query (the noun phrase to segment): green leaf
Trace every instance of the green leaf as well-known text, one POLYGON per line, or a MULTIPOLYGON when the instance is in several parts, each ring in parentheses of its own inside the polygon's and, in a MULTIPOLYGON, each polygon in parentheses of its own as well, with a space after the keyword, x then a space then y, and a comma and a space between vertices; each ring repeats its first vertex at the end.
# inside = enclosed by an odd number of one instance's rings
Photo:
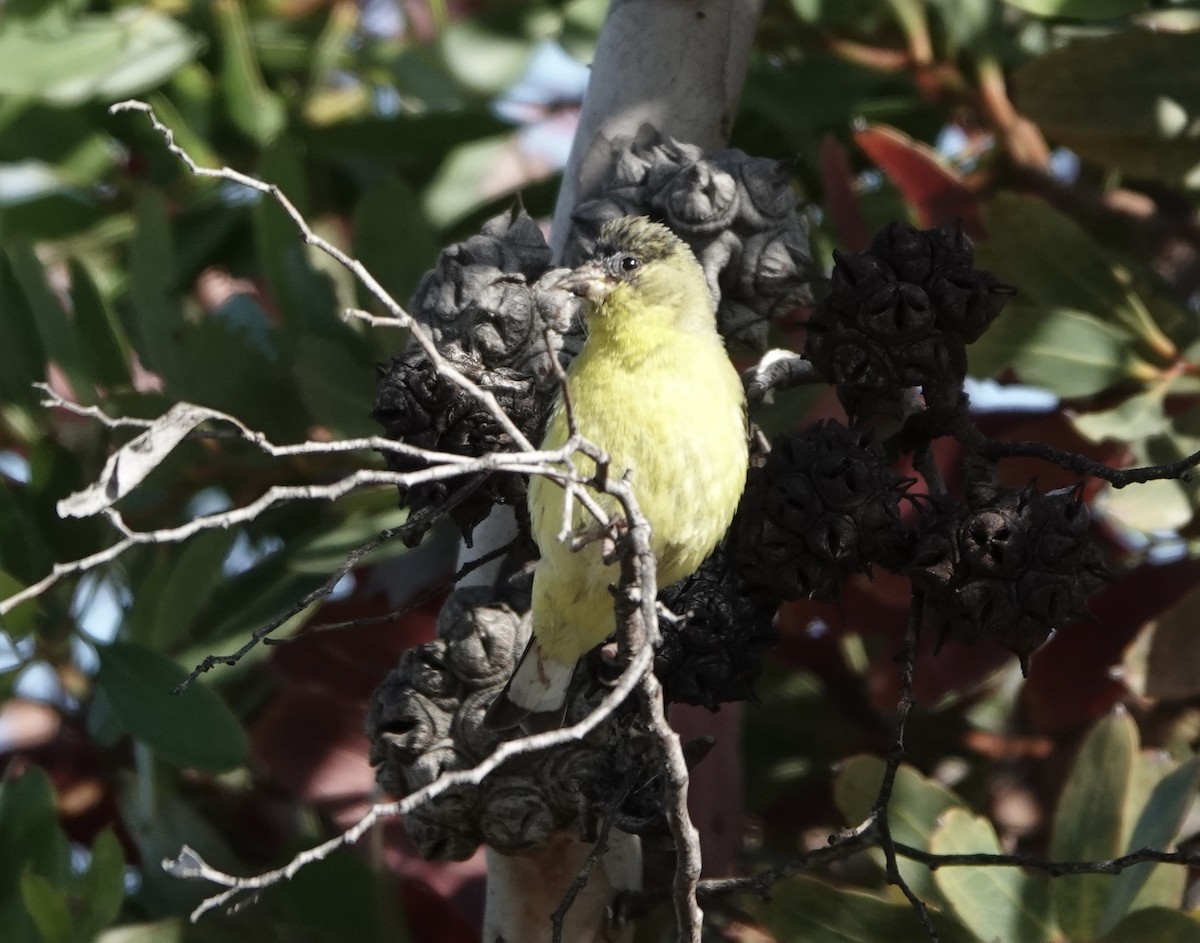
POLYGON ((178 276, 173 234, 163 198, 157 191, 147 188, 138 194, 135 210, 135 233, 130 248, 129 274, 131 295, 137 315, 136 329, 139 351, 146 367, 158 373, 171 385, 178 375, 178 336, 183 327, 183 310, 178 294, 178 276))
MULTIPOLYGON (((1129 853, 1146 848, 1165 850, 1173 842, 1187 813, 1195 800, 1197 788, 1200 784, 1200 757, 1192 757, 1160 780, 1155 786, 1138 819, 1125 851, 1129 853)), ((1170 868, 1174 873, 1182 870, 1177 866, 1146 863, 1125 870, 1118 876, 1111 890, 1102 930, 1111 929, 1122 919, 1156 868, 1170 868)))
POLYGON ((73 258, 69 266, 74 323, 79 333, 82 349, 89 369, 98 382, 110 388, 131 385, 129 365, 129 343, 119 322, 101 294, 85 264, 73 258))
MULTIPOLYGON (((1050 852, 1052 860, 1101 860, 1117 856, 1125 849, 1125 838, 1131 825, 1124 817, 1126 798, 1131 788, 1138 751, 1138 737, 1135 724, 1126 712, 1109 714, 1094 726, 1083 741, 1060 799, 1053 825, 1050 852)), ((1088 940, 1097 937, 1114 885, 1110 875, 1063 875, 1052 882, 1052 893, 1058 924, 1068 939, 1088 940)))
POLYGON ((238 0, 214 0, 213 6, 221 39, 222 56, 221 87, 230 116, 238 129, 259 144, 268 144, 285 128, 287 119, 285 106, 278 96, 267 87, 259 67, 244 9, 238 0))
POLYGON ((348 154, 376 155, 411 163, 416 159, 439 158, 457 145, 511 131, 511 125, 498 119, 487 110, 467 109, 462 111, 429 113, 381 118, 364 117, 318 128, 302 128, 296 129, 312 153, 324 157, 343 157, 348 154))
POLYGON ((293 923, 311 932, 324 932, 330 940, 347 941, 387 940, 391 943, 411 943, 413 937, 393 901, 396 896, 388 893, 378 873, 360 856, 344 849, 301 870, 292 879, 272 891, 272 903, 293 923))
MULTIPOLYGON (((983 940, 998 938, 1008 943, 1040 943, 1053 937, 1054 928, 1050 913, 1049 889, 1045 879, 1014 868, 982 865, 944 867, 933 873, 937 886, 963 924, 983 940)), ((975 816, 964 809, 955 808, 947 810, 930 841, 929 850, 937 854, 1001 854, 1002 850, 993 826, 986 818, 975 816)))
POLYGON ((72 932, 72 920, 66 892, 40 875, 26 871, 21 877, 21 897, 41 936, 44 943, 70 943, 72 932))
POLYGON ((1175 480, 1155 480, 1120 489, 1108 489, 1102 492, 1100 499, 1104 512, 1111 515, 1126 525, 1143 533, 1175 531, 1184 526, 1192 519, 1194 512, 1192 502, 1182 482, 1175 480))
MULTIPOLYGON (((438 256, 439 245, 414 193, 405 181, 392 176, 383 180, 364 192, 357 205, 354 217, 354 254, 374 276, 391 296, 402 304, 406 303, 424 272, 434 264, 438 256)), ((363 287, 358 286, 359 304, 370 308, 378 304, 363 287)))
POLYGON ((152 9, 140 6, 119 10, 109 15, 79 15, 65 28, 55 29, 13 18, 5 22, 0 34, 0 94, 19 95, 70 107, 90 100, 109 101, 134 95, 158 85, 197 54, 200 43, 175 20, 152 9))
MULTIPOLYGON (((284 318, 284 325, 295 333, 314 333, 336 335, 343 326, 338 318, 338 301, 330 278, 314 266, 295 224, 274 200, 264 199, 256 203, 253 211, 254 233, 257 255, 273 299, 284 318)), ((304 166, 296 144, 288 138, 280 138, 264 153, 260 170, 262 177, 278 186, 301 213, 306 212, 308 200, 304 166)))
POLYGON ((250 299, 245 299, 257 313, 259 331, 251 320, 211 316, 187 328, 182 336, 179 357, 181 376, 177 385, 183 397, 195 403, 235 415, 249 426, 276 441, 304 439, 310 422, 297 391, 295 382, 277 356, 268 356, 262 348, 262 335, 270 336, 272 345, 278 333, 270 330, 265 313, 250 299))
POLYGON ((77 333, 62 305, 48 284, 41 263, 28 243, 22 240, 9 243, 9 257, 16 277, 32 310, 47 358, 67 375, 76 394, 85 405, 95 400, 94 387, 81 350, 77 333))
POLYGON ((162 573, 161 582, 155 581, 152 608, 139 610, 139 618, 131 627, 138 633, 131 638, 159 651, 170 652, 191 641, 191 630, 197 615, 210 598, 211 593, 224 577, 222 565, 236 538, 236 532, 215 530, 198 534, 180 548, 169 548, 171 552, 160 558, 154 574, 162 573))
POLYGON ((79 881, 79 891, 85 910, 81 925, 82 936, 89 940, 115 920, 120 912, 124 898, 124 875, 125 863, 121 845, 111 828, 105 828, 96 837, 91 846, 91 861, 88 870, 79 881))
POLYGON ((1011 5, 1030 13, 1043 17, 1068 18, 1094 20, 1115 19, 1145 10, 1148 5, 1147 0, 1005 0, 1011 5))
POLYGON ((127 924, 112 928, 97 937, 96 943, 184 943, 188 927, 183 917, 174 917, 152 922, 127 924))
POLYGON ((299 387, 301 400, 307 407, 314 422, 344 436, 367 436, 381 433, 379 427, 368 413, 375 393, 375 373, 370 362, 355 354, 351 344, 334 342, 323 337, 304 335, 298 339, 294 362, 295 380, 299 387))
POLYGON ((1047 135, 1087 159, 1137 177, 1148 177, 1174 185, 1200 187, 1200 79, 1192 65, 1200 58, 1200 33, 1130 30, 1099 38, 1081 39, 1028 61, 1014 76, 1015 99, 1022 112, 1038 124, 1047 135))
POLYGON ((16 275, 6 254, 0 251, 0 334, 5 339, 0 345, 0 395, 6 403, 18 403, 32 409, 37 407, 38 397, 31 384, 45 380, 45 354, 32 311, 17 281, 16 275))
POLYGON ((1080 433, 1096 443, 1108 439, 1125 442, 1165 433, 1171 429, 1171 420, 1165 413, 1165 403, 1168 387, 1160 383, 1139 394, 1129 397, 1113 409, 1084 413, 1072 417, 1073 424, 1080 433))
POLYGON ((1200 943, 1200 925, 1195 916, 1164 908, 1149 908, 1132 913, 1101 939, 1101 943, 1200 943))
MULTIPOLYGON (((911 766, 903 765, 897 771, 889 811, 889 819, 894 840, 926 851, 941 817, 949 810, 963 807, 962 800, 939 784, 925 778, 911 766)), ((840 766, 833 785, 835 801, 849 825, 857 825, 869 816, 878 794, 885 767, 884 761, 877 756, 859 755, 845 760, 840 766)), ((936 886, 929 870, 924 864, 902 858, 897 864, 902 876, 919 895, 925 896, 933 892, 936 886)))
POLYGON ((105 691, 114 711, 131 734, 148 745, 165 760, 182 767, 192 767, 208 772, 220 772, 239 765, 245 757, 246 739, 238 720, 208 687, 198 680, 178 696, 171 692, 188 674, 172 660, 148 648, 130 642, 115 642, 98 649, 100 661, 97 683, 105 691))
POLYGON ((1151 370, 1131 352, 1131 338, 1125 330, 1110 325, 1082 311, 1058 308, 1037 308, 1012 304, 1004 311, 984 337, 968 350, 971 374, 983 377, 992 376, 1006 368, 1011 368, 1023 382, 1042 386, 1063 397, 1091 396, 1131 377, 1148 378, 1151 370))
MULTIPOLYGON (((814 878, 800 876, 775 885, 769 902, 756 905, 757 915, 780 940, 814 943, 921 943, 929 939, 909 903, 890 903, 867 893, 842 889, 814 878)), ((942 943, 978 943, 977 938, 953 918, 931 910, 930 915, 942 943)))
MULTIPOLYGON (((306 541, 296 541, 290 549, 292 553, 291 569, 299 573, 328 574, 344 563, 346 555, 378 535, 382 530, 401 526, 408 517, 408 508, 395 507, 395 496, 384 492, 375 492, 391 504, 371 513, 349 513, 344 520, 306 541)), ((360 562, 360 566, 372 565, 402 555, 409 550, 401 541, 393 539, 369 554, 360 562)))
POLYGON ((528 38, 490 27, 480 16, 466 18, 458 18, 443 31, 439 38, 440 52, 454 78, 475 92, 486 95, 499 94, 519 78, 531 54, 531 44, 528 38))
POLYGON ((511 133, 502 136, 484 139, 461 145, 449 153, 425 192, 422 203, 426 216, 436 227, 448 227, 480 205, 499 196, 492 179, 495 168, 512 157, 516 142, 515 136, 511 133))
POLYGON ((5 943, 41 943, 41 939, 23 899, 23 886, 28 875, 37 875, 53 886, 62 886, 70 878, 69 849, 66 839, 58 825, 54 791, 47 774, 41 768, 34 766, 18 777, 0 782, 0 885, 0 925, 3 929, 5 943))
POLYGON ((1002 193, 983 208, 989 240, 978 248, 979 267, 990 269, 1018 289, 1018 305, 1086 312, 1111 326, 1123 328, 1144 345, 1146 353, 1171 364, 1179 353, 1134 287, 1141 287, 1127 265, 1107 252, 1086 229, 1037 198, 1002 193))

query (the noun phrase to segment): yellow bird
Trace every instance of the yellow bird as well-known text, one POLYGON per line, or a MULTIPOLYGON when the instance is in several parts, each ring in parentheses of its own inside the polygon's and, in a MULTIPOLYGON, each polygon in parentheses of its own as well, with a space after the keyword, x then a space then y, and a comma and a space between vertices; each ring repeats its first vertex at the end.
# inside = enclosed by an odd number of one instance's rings
MULTIPOLYGON (((745 484, 748 456, 744 395, 740 379, 726 354, 703 270, 688 246, 667 228, 644 217, 622 217, 603 226, 592 259, 567 275, 559 286, 585 299, 586 343, 567 371, 570 401, 578 431, 611 456, 610 475, 619 477, 629 470, 638 505, 651 525, 651 544, 658 563, 658 582, 663 588, 693 573, 721 539, 732 519, 745 484)), ((532 592, 532 640, 508 684, 489 710, 486 723, 495 729, 511 729, 531 715, 555 714, 561 724, 567 691, 578 660, 615 631, 614 601, 609 588, 617 579, 617 566, 603 563, 600 542, 594 541, 575 553, 562 541, 564 500, 563 486, 537 475, 528 488, 532 533, 540 551, 532 592)), ((559 449, 569 436, 567 413, 561 396, 550 415, 542 449, 559 449)), ((594 520, 576 501, 572 530, 594 526, 594 520)), ((595 494, 609 514, 621 513, 613 497, 595 494)), ((579 456, 576 464, 585 475, 595 471, 591 461, 579 456)))

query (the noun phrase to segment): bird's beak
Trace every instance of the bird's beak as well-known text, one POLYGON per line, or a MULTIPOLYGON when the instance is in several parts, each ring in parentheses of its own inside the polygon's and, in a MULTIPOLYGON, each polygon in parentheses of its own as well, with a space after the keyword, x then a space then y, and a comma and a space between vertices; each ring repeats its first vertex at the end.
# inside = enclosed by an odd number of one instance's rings
POLYGON ((610 275, 595 261, 589 261, 568 272, 554 286, 595 303, 602 301, 616 284, 616 280, 610 275))

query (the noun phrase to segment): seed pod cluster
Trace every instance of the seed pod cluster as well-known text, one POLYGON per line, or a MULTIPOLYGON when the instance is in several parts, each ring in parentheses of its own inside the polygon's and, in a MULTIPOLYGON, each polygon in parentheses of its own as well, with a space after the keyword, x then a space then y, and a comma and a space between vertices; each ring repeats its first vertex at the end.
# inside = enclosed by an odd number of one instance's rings
MULTIPOLYGON (((442 355, 458 353, 490 370, 504 367, 554 385, 545 334, 548 329, 554 347, 560 350, 578 312, 579 300, 566 292, 548 287, 552 255, 538 226, 523 209, 513 209, 486 222, 479 233, 442 250, 434 267, 422 277, 408 307, 415 320, 425 327, 442 355)), ((569 356, 577 350, 580 337, 572 336, 569 356)))
POLYGON ((735 522, 739 571, 749 583, 767 589, 781 599, 834 599, 846 578, 856 573, 869 572, 873 562, 895 569, 903 564, 914 537, 901 519, 900 504, 912 482, 893 471, 885 451, 872 430, 845 426, 832 420, 814 425, 800 433, 777 436, 762 466, 752 469, 735 522))
MULTIPOLYGON (((528 570, 516 574, 496 587, 469 587, 454 591, 438 616, 436 638, 404 652, 398 665, 372 693, 365 729, 371 742, 370 760, 382 789, 404 797, 450 771, 471 768, 495 752, 498 734, 481 724, 484 713, 510 675, 529 637, 527 612, 531 582, 528 570)), ((583 740, 514 758, 478 784, 453 787, 413 810, 405 818, 406 834, 426 859, 465 860, 483 843, 505 854, 517 854, 542 845, 564 829, 593 834, 621 782, 649 783, 656 774, 655 753, 650 749, 632 749, 628 728, 636 711, 631 702, 583 740)), ((665 831, 663 808, 654 789, 633 793, 617 811, 615 824, 624 831, 658 833, 665 831)), ((567 722, 577 721, 596 707, 604 685, 581 666, 573 687, 567 722)))
POLYGON ((647 127, 628 146, 617 148, 594 197, 582 203, 572 217, 575 224, 567 259, 572 265, 588 256, 604 222, 626 215, 647 215, 670 226, 692 249, 704 269, 718 310, 719 329, 728 341, 755 351, 765 349, 768 322, 809 301, 808 285, 816 273, 808 250, 808 224, 799 211, 786 166, 733 149, 706 154, 695 146, 661 138, 647 127))
POLYGON ((777 640, 772 621, 778 604, 769 594, 749 588, 733 567, 733 554, 723 544, 690 576, 660 593, 661 602, 680 619, 677 623, 662 622, 663 643, 656 654, 655 671, 663 685, 666 700, 703 706, 715 710, 720 703, 753 698, 753 686, 761 670, 761 656, 777 640))
POLYGON ((1040 493, 1032 488, 999 490, 986 501, 955 507, 946 512, 932 514, 920 539, 910 574, 914 587, 924 595, 926 622, 938 632, 939 645, 949 638, 969 645, 982 638, 1014 651, 1025 670, 1029 654, 1046 640, 1053 629, 1076 621, 1086 613, 1086 596, 1109 578, 1098 550, 1089 537, 1090 513, 1079 488, 1040 493))
MULTIPOLYGON (((410 303, 410 314, 423 326, 446 362, 495 397, 527 439, 537 443, 556 390, 550 351, 567 360, 578 348, 582 335, 572 331, 580 300, 552 286, 556 271, 547 272, 551 253, 537 225, 523 210, 513 210, 487 221, 480 233, 442 251, 434 268, 423 276, 410 303)), ((389 437, 423 448, 473 456, 515 448, 511 438, 481 400, 441 373, 416 342, 381 369, 373 415, 389 437)), ((518 476, 491 476, 449 511, 467 539, 495 503, 518 505, 524 502, 526 483, 518 476)), ((443 503, 462 482, 422 483, 404 491, 401 499, 415 511, 443 503)), ((424 463, 394 452, 385 455, 389 469, 413 472, 424 463)), ((422 534, 412 534, 409 542, 420 541, 422 534)))
POLYGON ((905 223, 893 223, 876 235, 869 250, 851 255, 837 253, 828 295, 817 306, 808 323, 805 355, 836 390, 848 414, 863 418, 891 413, 905 388, 921 387, 929 405, 953 405, 958 402, 967 367, 966 346, 979 338, 1001 310, 1014 291, 990 273, 973 268, 974 251, 970 239, 956 226, 919 231, 905 223))

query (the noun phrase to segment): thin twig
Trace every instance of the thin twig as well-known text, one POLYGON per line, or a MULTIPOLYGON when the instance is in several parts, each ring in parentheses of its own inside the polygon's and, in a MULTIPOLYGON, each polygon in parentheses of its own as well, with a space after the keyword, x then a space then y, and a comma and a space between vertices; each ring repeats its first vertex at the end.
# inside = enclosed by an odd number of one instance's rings
POLYGON ((931 943, 938 943, 939 936, 924 902, 910 887, 899 871, 895 844, 890 825, 890 802, 897 773, 905 758, 904 738, 907 721, 914 704, 913 683, 917 641, 923 613, 923 600, 919 594, 914 594, 908 624, 900 657, 901 692, 882 782, 870 817, 878 826, 878 843, 884 854, 887 882, 898 887, 913 907, 931 943))
POLYGON ((972 427, 955 429, 955 435, 963 444, 992 460, 1019 457, 1037 458, 1080 475, 1102 479, 1118 489, 1134 484, 1158 480, 1180 479, 1186 481, 1191 481, 1191 470, 1200 464, 1200 450, 1176 461, 1157 465, 1123 469, 1109 466, 1091 459, 1084 455, 1056 448, 1047 443, 1034 440, 1012 441, 995 441, 984 436, 972 427))
POLYGON ((373 805, 359 821, 332 839, 299 853, 284 867, 250 876, 232 876, 208 865, 198 853, 186 846, 175 859, 165 859, 162 863, 164 870, 176 877, 207 880, 229 889, 204 900, 190 915, 193 923, 210 910, 224 905, 239 894, 263 889, 290 878, 306 865, 325 858, 338 848, 357 842, 377 821, 406 814, 453 788, 468 785, 476 786, 501 765, 516 757, 553 748, 566 743, 581 741, 609 717, 630 695, 653 664, 653 650, 646 647, 631 661, 614 686, 591 713, 573 725, 500 743, 488 757, 470 769, 445 772, 432 782, 398 801, 373 805))
MULTIPOLYGON (((446 592, 463 578, 478 569, 503 556, 515 548, 518 542, 515 538, 463 564, 455 573, 437 582, 402 606, 382 615, 342 621, 308 625, 291 636, 264 638, 264 644, 272 646, 285 645, 304 640, 315 634, 390 624, 395 622, 446 592)), ((444 505, 438 505, 438 511, 445 510, 444 505)))
POLYGON ((563 929, 566 916, 575 900, 586 885, 595 866, 607 852, 609 836, 618 811, 636 784, 638 769, 629 771, 622 783, 612 792, 603 806, 601 823, 592 847, 557 908, 551 915, 551 943, 563 943, 563 929))
POLYGON ((477 476, 464 484, 438 505, 425 508, 413 515, 401 526, 384 530, 349 552, 340 564, 320 586, 305 594, 280 614, 254 629, 249 639, 235 651, 226 655, 210 654, 194 667, 185 679, 172 692, 179 695, 200 676, 218 665, 234 666, 272 632, 316 602, 330 595, 337 584, 369 554, 393 539, 422 531, 475 491, 483 480, 482 476, 477 476))
POLYGON ((1170 852, 1149 848, 1143 848, 1115 858, 1086 861, 1056 861, 1043 859, 1032 855, 979 853, 937 854, 896 842, 894 846, 897 855, 925 864, 933 871, 943 867, 968 866, 985 867, 1018 867, 1045 872, 1052 877, 1085 874, 1117 874, 1138 864, 1149 863, 1175 864, 1190 867, 1200 867, 1200 853, 1170 852))
POLYGON ((427 333, 380 284, 362 263, 314 232, 301 213, 279 187, 227 167, 215 168, 201 167, 182 147, 175 143, 173 132, 162 122, 149 104, 138 100, 128 100, 110 105, 109 112, 113 114, 134 111, 143 113, 163 139, 168 151, 184 163, 194 176, 227 180, 268 196, 276 202, 292 221, 304 242, 323 252, 351 272, 401 326, 406 328, 441 374, 479 400, 520 448, 532 452, 533 447, 491 393, 478 386, 445 359, 427 333))

